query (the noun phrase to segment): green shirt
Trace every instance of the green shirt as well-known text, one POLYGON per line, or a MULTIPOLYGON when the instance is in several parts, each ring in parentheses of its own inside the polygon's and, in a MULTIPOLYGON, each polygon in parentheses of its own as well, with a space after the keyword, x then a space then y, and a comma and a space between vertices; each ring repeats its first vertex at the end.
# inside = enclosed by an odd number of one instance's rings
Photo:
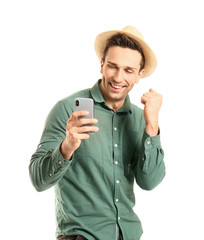
POLYGON ((139 240, 142 233, 142 227, 139 219, 133 210, 135 204, 134 187, 134 178, 141 189, 150 190, 157 186, 162 180, 165 174, 165 166, 163 160, 164 154, 160 144, 160 136, 150 137, 145 131, 145 123, 142 109, 130 103, 128 95, 122 108, 116 112, 112 111, 106 104, 99 87, 100 81, 95 84, 93 88, 84 90, 74 94, 58 102, 50 112, 47 118, 41 140, 35 153, 33 154, 30 165, 30 176, 33 184, 37 191, 43 191, 55 185, 56 205, 56 219, 57 225, 56 236, 67 235, 82 235, 90 240, 114 240, 116 236, 116 223, 121 228, 124 240, 139 240), (74 153, 70 161, 65 160, 60 152, 60 145, 65 138, 67 121, 74 110, 74 97, 92 98, 94 101, 94 108, 95 116, 99 121, 97 125, 100 130, 96 133, 92 134, 88 140, 82 140, 80 147, 74 153))

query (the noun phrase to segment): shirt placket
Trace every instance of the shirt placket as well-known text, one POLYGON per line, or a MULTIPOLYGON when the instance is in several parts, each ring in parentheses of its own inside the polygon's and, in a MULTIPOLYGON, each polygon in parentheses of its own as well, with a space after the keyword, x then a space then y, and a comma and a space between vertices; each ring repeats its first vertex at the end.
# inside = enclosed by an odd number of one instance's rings
POLYGON ((119 116, 115 113, 113 113, 112 129, 113 139, 113 157, 114 183, 114 203, 116 207, 117 211, 116 222, 117 225, 121 217, 119 213, 120 213, 120 207, 119 209, 120 203, 120 180, 119 170, 122 163, 121 160, 121 153, 120 148, 121 150, 119 139, 119 131, 118 118, 119 116))

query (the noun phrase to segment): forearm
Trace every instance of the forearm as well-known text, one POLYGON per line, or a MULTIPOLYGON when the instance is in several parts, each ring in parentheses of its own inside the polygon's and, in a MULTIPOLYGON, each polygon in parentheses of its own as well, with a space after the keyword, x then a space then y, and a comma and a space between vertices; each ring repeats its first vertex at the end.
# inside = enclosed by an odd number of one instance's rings
POLYGON ((143 138, 141 152, 139 156, 137 164, 134 171, 135 171, 137 184, 143 189, 147 190, 151 190, 154 188, 161 182, 165 175, 165 165, 163 160, 164 158, 164 153, 161 147, 160 142, 160 136, 150 137, 145 131, 143 138))
POLYGON ((152 137, 157 136, 159 132, 159 128, 158 121, 153 122, 155 123, 146 123, 145 130, 148 135, 152 137))
POLYGON ((60 147, 62 142, 65 138, 66 134, 66 123, 69 118, 67 111, 63 102, 59 101, 53 108, 48 115, 45 124, 41 139, 37 149, 32 156, 29 167, 29 171, 31 180, 33 184, 37 191, 42 191, 47 189, 55 185, 64 175, 67 169, 71 162, 65 160, 62 155, 60 151, 60 147))
POLYGON ((29 171, 31 180, 33 185, 37 191, 43 191, 53 186, 59 181, 61 180, 70 164, 70 161, 66 161, 63 157, 60 152, 60 146, 59 146, 55 149, 51 149, 49 150, 44 154, 35 153, 32 157, 29 167, 29 171))

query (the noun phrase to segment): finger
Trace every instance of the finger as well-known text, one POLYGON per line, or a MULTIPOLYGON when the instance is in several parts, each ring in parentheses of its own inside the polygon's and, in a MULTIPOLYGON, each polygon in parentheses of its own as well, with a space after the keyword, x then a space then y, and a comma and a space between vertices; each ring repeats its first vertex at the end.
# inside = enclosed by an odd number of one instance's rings
POLYGON ((89 139, 90 135, 87 133, 83 133, 81 134, 77 134, 77 137, 81 140, 85 139, 89 139))
POLYGON ((144 97, 147 99, 151 99, 158 95, 156 92, 151 91, 151 92, 144 93, 143 96, 144 97))
POLYGON ((75 141, 73 142, 78 142, 83 139, 88 139, 89 138, 89 134, 86 132, 79 132, 79 130, 77 127, 76 131, 71 134, 72 141, 73 140, 75 141))
POLYGON ((141 103, 145 105, 147 103, 148 99, 147 97, 143 95, 141 98, 141 103))
POLYGON ((79 117, 83 117, 88 115, 90 113, 87 111, 76 111, 72 113, 71 117, 75 118, 76 119, 79 117))
POLYGON ((91 132, 95 132, 99 131, 99 128, 94 126, 83 126, 85 127, 81 127, 77 128, 77 131, 79 134, 84 133, 91 132))
POLYGON ((149 89, 149 92, 146 92, 142 95, 145 97, 151 97, 154 92, 153 93, 151 89, 149 89))
POLYGON ((149 91, 149 92, 156 93, 157 93, 154 89, 150 88, 149 91))
POLYGON ((150 87, 149 92, 156 92, 151 88, 150 87))
POLYGON ((82 118, 77 121, 77 126, 80 126, 90 124, 92 125, 98 123, 98 120, 94 118, 82 118))

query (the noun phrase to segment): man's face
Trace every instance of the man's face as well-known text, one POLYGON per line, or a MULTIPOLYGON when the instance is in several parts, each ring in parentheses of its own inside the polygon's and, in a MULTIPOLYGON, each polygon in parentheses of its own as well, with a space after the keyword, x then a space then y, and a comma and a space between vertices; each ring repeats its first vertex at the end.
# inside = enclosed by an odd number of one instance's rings
POLYGON ((127 95, 136 83, 138 83, 144 71, 144 70, 140 71, 141 54, 137 50, 133 50, 128 48, 124 48, 115 46, 109 48, 104 63, 102 59, 101 64, 102 81, 100 87, 106 102, 109 106, 118 105, 118 107, 122 107, 123 104, 127 95))

